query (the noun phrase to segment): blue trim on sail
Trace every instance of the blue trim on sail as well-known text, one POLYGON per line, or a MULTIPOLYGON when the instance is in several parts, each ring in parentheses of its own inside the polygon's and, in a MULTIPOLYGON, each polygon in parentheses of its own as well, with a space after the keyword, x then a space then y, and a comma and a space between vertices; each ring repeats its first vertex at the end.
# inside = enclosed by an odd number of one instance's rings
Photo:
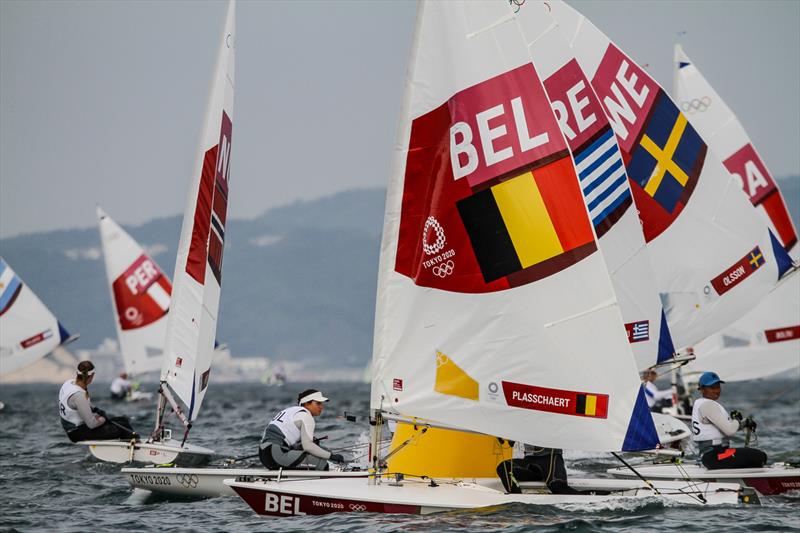
POLYGON ((622 451, 633 451, 653 449, 659 444, 659 440, 653 419, 646 400, 642 385, 639 389, 636 401, 626 435, 622 447, 622 451))
POLYGON ((66 340, 70 338, 70 334, 60 322, 61 321, 57 321, 58 328, 60 337, 59 341, 59 345, 65 342, 66 340))
POLYGON ((675 349, 664 310, 662 308, 660 329, 659 334, 659 338, 657 359, 657 363, 661 363, 664 361, 673 357, 675 353, 675 349))
POLYGON ((791 258, 786 250, 770 229, 769 231, 773 252, 775 256, 778 268, 778 277, 779 279, 788 271, 792 268, 793 264, 791 258))
POLYGON ((190 423, 193 419, 192 415, 193 415, 195 400, 196 377, 196 368, 193 374, 193 383, 190 403, 188 417, 190 423))
POLYGON ((683 68, 690 65, 692 63, 686 62, 679 62, 679 68, 683 68))

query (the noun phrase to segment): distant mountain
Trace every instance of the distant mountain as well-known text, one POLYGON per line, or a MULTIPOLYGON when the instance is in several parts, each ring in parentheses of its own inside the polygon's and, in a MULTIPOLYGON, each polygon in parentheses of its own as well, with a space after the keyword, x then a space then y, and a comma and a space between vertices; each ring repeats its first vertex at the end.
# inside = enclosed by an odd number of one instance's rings
MULTIPOLYGON (((385 189, 361 189, 272 209, 252 220, 233 219, 228 222, 223 270, 223 284, 218 339, 228 344, 234 356, 265 356, 280 360, 298 360, 322 368, 340 367, 362 369, 371 357, 378 258, 383 219, 385 189)), ((69 330, 81 333, 75 348, 93 348, 115 333, 97 229, 55 231, 22 236, 0 241, 0 253, 60 319, 69 330)), ((153 256, 167 274, 172 276, 180 227, 179 216, 154 220, 140 226, 126 228, 153 256)), ((796 226, 800 227, 800 177, 780 179, 779 183, 796 226)))
MULTIPOLYGON (((352 190, 313 201, 299 202, 270 210, 252 220, 230 219, 227 226, 218 340, 227 343, 234 355, 260 355, 281 360, 300 360, 326 367, 335 366, 362 369, 371 357, 373 318, 385 189, 352 190)), ((71 348, 95 348, 107 337, 115 338, 111 304, 107 288, 98 230, 82 229, 30 234, 0 241, 0 253, 70 331, 82 334, 71 348)), ((177 215, 125 229, 150 252, 169 277, 173 274, 181 220, 177 215)))

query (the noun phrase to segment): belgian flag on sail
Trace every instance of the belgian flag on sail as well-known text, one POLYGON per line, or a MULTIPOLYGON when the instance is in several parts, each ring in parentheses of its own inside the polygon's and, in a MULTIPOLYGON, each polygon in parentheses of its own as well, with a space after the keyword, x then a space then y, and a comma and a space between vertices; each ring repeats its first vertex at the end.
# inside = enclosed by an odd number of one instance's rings
POLYGON ((510 285, 515 286, 549 275, 586 256, 596 249, 591 226, 585 212, 581 192, 569 159, 565 158, 535 170, 523 172, 457 202, 458 211, 468 234, 484 279, 488 283, 508 275, 510 285))

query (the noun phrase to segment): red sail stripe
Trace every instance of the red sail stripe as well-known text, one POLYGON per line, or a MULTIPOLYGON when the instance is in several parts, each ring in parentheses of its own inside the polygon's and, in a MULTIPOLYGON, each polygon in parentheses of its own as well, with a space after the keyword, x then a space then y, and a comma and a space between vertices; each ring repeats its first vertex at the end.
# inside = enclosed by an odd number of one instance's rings
POLYGON ((205 275, 211 212, 216 162, 217 146, 213 146, 205 154, 195 210, 194 222, 189 252, 185 270, 192 278, 203 284, 205 280, 205 275))

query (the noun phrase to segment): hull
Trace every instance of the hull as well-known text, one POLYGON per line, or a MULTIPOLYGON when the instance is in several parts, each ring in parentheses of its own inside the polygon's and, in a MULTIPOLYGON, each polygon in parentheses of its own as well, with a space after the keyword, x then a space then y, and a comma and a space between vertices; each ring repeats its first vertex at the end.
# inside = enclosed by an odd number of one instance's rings
POLYGON ((198 465, 208 463, 216 452, 207 448, 185 443, 182 447, 179 442, 171 440, 149 443, 111 440, 109 441, 85 441, 77 443, 88 446, 89 452, 100 461, 116 463, 146 463, 159 464, 174 463, 184 465, 198 465))
MULTIPOLYGON (((647 479, 656 480, 682 479, 731 483, 737 483, 741 486, 752 488, 762 495, 771 495, 800 490, 800 468, 793 468, 783 464, 777 464, 762 468, 709 470, 700 465, 670 463, 666 464, 636 467, 638 472, 647 479)), ((636 476, 629 469, 615 468, 606 471, 612 475, 623 478, 636 476)))
POLYGON ((519 503, 533 505, 578 505, 582 507, 597 503, 606 505, 631 499, 656 498, 687 505, 707 505, 736 504, 745 500, 756 501, 735 484, 719 484, 705 483, 695 484, 690 488, 683 482, 662 482, 658 484, 659 495, 639 481, 615 484, 613 480, 591 480, 600 484, 610 483, 608 490, 615 490, 610 494, 558 495, 547 493, 545 489, 534 488, 531 494, 527 485, 523 485, 526 494, 507 494, 500 490, 480 483, 450 482, 441 481, 434 485, 427 481, 405 480, 399 484, 386 482, 371 484, 369 478, 358 479, 346 479, 310 480, 256 481, 249 482, 232 480, 225 481, 257 514, 265 516, 279 516, 318 515, 342 512, 367 512, 397 514, 429 514, 448 511, 474 509, 519 503))
POLYGON ((280 471, 255 468, 205 468, 159 467, 150 466, 139 468, 123 468, 121 471, 133 488, 147 490, 158 495, 185 498, 208 498, 226 496, 235 496, 233 489, 223 483, 227 479, 234 479, 244 481, 254 481, 260 479, 294 478, 315 479, 330 477, 364 477, 364 472, 342 472, 332 471, 322 472, 303 470, 286 470, 280 471))
POLYGON ((675 417, 666 414, 658 413, 652 413, 652 415, 661 444, 670 444, 688 438, 691 434, 687 426, 675 417))

